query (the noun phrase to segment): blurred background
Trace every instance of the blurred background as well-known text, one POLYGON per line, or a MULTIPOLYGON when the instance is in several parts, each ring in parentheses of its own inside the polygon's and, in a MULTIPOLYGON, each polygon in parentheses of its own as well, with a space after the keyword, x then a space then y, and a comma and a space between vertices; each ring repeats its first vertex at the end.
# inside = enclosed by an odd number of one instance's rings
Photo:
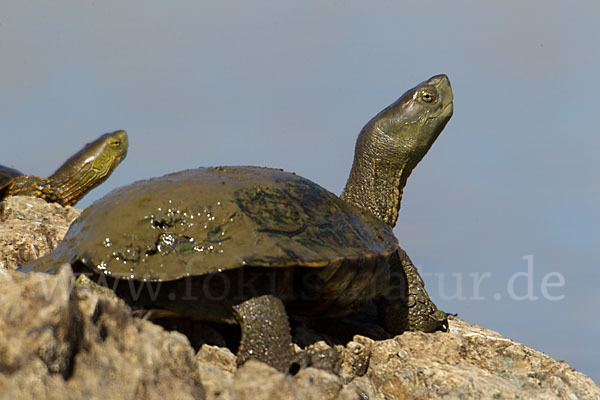
POLYGON ((455 97, 455 115, 426 157, 413 173, 406 188, 396 235, 424 276, 430 293, 440 308, 567 362, 600 383, 597 309, 599 284, 600 169, 598 123, 600 98, 599 3, 590 0, 573 3, 546 0, 489 2, 432 0, 423 2, 373 0, 369 2, 348 0, 231 2, 134 0, 62 0, 58 1, 4 0, 0 3, 0 163, 46 177, 71 155, 102 133, 125 128, 131 141, 128 157, 108 180, 77 205, 82 209, 114 188, 137 180, 197 166, 255 165, 285 168, 340 194, 350 169, 356 136, 369 119, 411 87, 435 74, 446 73, 451 79, 455 97))

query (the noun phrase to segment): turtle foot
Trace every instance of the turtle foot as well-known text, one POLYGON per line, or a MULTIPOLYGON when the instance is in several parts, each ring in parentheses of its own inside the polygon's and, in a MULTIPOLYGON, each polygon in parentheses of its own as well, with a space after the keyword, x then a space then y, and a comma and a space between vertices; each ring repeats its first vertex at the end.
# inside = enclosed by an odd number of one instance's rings
POLYGON ((446 332, 449 331, 448 315, 445 311, 437 310, 432 313, 424 314, 426 313, 419 313, 415 312, 414 315, 410 315, 409 324, 409 330, 412 331, 433 332, 438 331, 446 332))
POLYGON ((252 298, 234 306, 234 316, 241 327, 241 339, 237 354, 237 362, 239 366, 251 358, 264 362, 282 372, 288 372, 298 368, 298 365, 292 343, 288 318, 282 301, 276 297, 269 295, 252 298))
POLYGON ((408 281, 408 330, 413 331, 431 332, 438 331, 446 332, 449 328, 448 322, 447 313, 438 309, 427 293, 424 282, 418 272, 416 268, 407 256, 402 261, 402 265, 408 281))
POLYGON ((424 283, 416 268, 404 250, 399 249, 397 253, 398 262, 392 264, 392 272, 390 280, 390 288, 387 294, 377 299, 378 314, 384 328, 392 334, 396 335, 406 331, 420 331, 425 332, 448 331, 448 314, 438 309, 427 293, 424 283))

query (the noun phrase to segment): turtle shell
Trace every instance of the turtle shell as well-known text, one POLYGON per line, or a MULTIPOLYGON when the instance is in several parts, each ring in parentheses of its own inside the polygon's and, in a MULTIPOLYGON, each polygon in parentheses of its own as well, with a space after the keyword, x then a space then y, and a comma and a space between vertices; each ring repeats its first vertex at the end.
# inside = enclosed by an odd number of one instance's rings
MULTIPOLYGON (((84 267, 95 274, 122 281, 163 282, 180 281, 181 285, 176 291, 183 291, 186 277, 205 277, 197 281, 195 286, 222 290, 244 286, 245 293, 239 295, 235 302, 250 296, 273 292, 286 300, 295 299, 305 312, 310 308, 328 315, 349 313, 386 289, 389 279, 389 259, 398 251, 398 243, 390 228, 372 215, 340 200, 337 196, 307 179, 281 170, 256 167, 218 167, 192 169, 142 181, 117 189, 88 207, 71 226, 64 239, 52 254, 21 267, 24 271, 55 272, 63 262, 84 267), (216 274, 227 276, 226 280, 214 279, 208 284, 206 278, 216 274), (256 277, 260 272, 266 279, 273 284, 269 285, 256 277), (325 306, 319 299, 330 297, 325 306), (316 271, 312 279, 309 271, 316 271)), ((171 305, 178 296, 170 293, 171 305)))
POLYGON ((2 187, 14 178, 23 175, 21 171, 8 167, 1 165, 0 166, 0 187, 2 187))

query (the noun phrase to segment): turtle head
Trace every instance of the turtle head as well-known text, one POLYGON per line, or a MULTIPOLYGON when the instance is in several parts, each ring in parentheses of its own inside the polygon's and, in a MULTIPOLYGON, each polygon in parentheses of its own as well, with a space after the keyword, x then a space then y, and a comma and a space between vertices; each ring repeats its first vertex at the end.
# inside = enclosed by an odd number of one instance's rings
POLYGON ((115 161, 111 164, 117 164, 112 166, 112 170, 126 157, 128 149, 128 136, 126 131, 122 130, 120 130, 102 135, 99 139, 104 139, 99 143, 102 143, 98 146, 105 148, 103 151, 108 153, 112 153, 115 159, 115 161))
POLYGON ((453 94, 447 75, 436 75, 404 93, 399 99, 380 112, 365 125, 358 138, 356 145, 354 163, 346 186, 341 196, 344 200, 373 213, 392 228, 396 223, 403 189, 411 172, 429 150, 453 114, 453 94))
POLYGON ((378 151, 397 164, 415 166, 425 155, 446 125, 453 113, 453 97, 449 79, 444 75, 437 75, 404 93, 400 98, 378 114, 366 125, 361 134, 371 139, 373 145, 383 146, 378 151))
POLYGON ((125 130, 120 130, 102 135, 94 141, 89 143, 77 153, 71 157, 48 178, 59 191, 65 205, 73 205, 92 189, 106 180, 126 156, 128 148, 128 136, 125 130))
POLYGON ((127 155, 128 147, 128 136, 126 131, 122 130, 119 130, 114 132, 105 134, 95 141, 87 145, 98 148, 91 152, 99 155, 93 159, 94 168, 100 171, 109 171, 105 178, 107 178, 127 155))

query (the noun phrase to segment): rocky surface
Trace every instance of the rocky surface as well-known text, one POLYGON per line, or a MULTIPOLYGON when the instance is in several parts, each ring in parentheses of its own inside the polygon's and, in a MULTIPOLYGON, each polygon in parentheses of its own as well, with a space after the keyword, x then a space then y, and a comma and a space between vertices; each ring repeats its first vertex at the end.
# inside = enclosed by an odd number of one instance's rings
POLYGON ((30 197, 12 197, 0 203, 0 269, 16 269, 20 264, 44 255, 52 251, 62 239, 72 222, 82 211, 69 206, 64 207, 54 203, 48 203, 42 199, 30 197))
MULTIPOLYGON (((377 340, 359 334, 337 341, 311 328, 297 329, 296 342, 306 346, 306 352, 323 357, 313 357, 314 366, 301 369, 294 375, 281 373, 265 364, 252 360, 237 368, 235 355, 228 348, 204 344, 196 351, 185 335, 175 331, 168 331, 150 321, 134 317, 129 307, 121 301, 73 284, 76 279, 67 265, 59 275, 25 274, 11 270, 14 263, 52 248, 66 229, 66 222, 60 227, 55 218, 67 220, 78 212, 46 205, 28 198, 16 198, 4 203, 5 217, 0 223, 1 260, 9 267, 0 270, 0 399, 31 398, 60 399, 154 398, 197 399, 501 399, 600 399, 600 389, 590 378, 572 369, 568 365, 506 338, 493 331, 467 323, 457 318, 450 320, 450 332, 429 334, 408 332, 391 339, 377 340), (56 233, 49 237, 49 229, 56 233)), ((367 329, 371 337, 379 337, 376 329, 367 329)))

